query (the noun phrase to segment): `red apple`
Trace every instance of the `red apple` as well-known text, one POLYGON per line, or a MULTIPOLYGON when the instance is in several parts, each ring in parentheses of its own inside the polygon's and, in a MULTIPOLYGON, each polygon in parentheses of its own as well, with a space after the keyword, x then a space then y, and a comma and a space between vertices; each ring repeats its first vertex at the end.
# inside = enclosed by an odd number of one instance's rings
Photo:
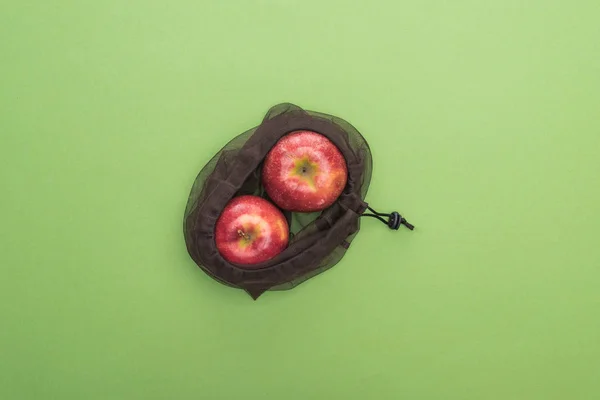
POLYGON ((232 263, 249 266, 269 260, 285 249, 288 243, 289 235, 289 227, 283 214, 272 204, 266 200, 257 196, 244 195, 234 198, 226 206, 217 221, 215 231, 216 246, 223 258, 232 263))
POLYGON ((263 168, 263 184, 268 195, 282 209, 299 212, 310 212, 323 210, 333 204, 343 191, 347 181, 347 168, 345 159, 339 149, 326 137, 315 132, 302 130, 293 132, 280 139, 267 155, 263 168))

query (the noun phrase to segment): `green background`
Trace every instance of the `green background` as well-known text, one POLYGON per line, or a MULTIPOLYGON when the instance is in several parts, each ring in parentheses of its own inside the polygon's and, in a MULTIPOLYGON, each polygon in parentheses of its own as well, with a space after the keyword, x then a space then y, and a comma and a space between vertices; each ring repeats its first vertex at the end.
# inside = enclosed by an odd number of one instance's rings
POLYGON ((403 1, 376 2, 264 0, 246 1, 6 1, 0 5, 0 297, 0 398, 5 399, 545 399, 600 399, 600 4, 597 0, 403 1), (374 153, 374 174, 367 200, 381 210, 399 209, 418 229, 393 232, 369 219, 339 266, 289 292, 267 293, 255 303, 245 293, 219 285, 202 273, 187 255, 182 235, 182 217, 189 190, 198 170, 231 137, 259 123, 268 107, 283 101, 346 118, 365 135, 374 153))

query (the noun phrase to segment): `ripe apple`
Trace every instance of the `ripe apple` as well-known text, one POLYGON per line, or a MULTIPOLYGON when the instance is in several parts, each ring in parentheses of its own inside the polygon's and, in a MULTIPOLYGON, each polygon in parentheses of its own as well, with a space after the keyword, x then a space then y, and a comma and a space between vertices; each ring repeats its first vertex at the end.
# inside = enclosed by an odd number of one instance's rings
POLYGON ((311 212, 323 210, 333 204, 343 191, 347 181, 347 168, 345 159, 339 149, 326 137, 315 132, 303 130, 293 132, 280 139, 267 155, 263 168, 263 184, 268 195, 280 208, 291 211, 300 212, 311 212))
POLYGON ((246 195, 234 198, 226 206, 216 222, 215 235, 216 246, 223 258, 232 263, 248 266, 266 261, 274 257, 286 248, 289 238, 289 228, 286 220, 281 211, 268 201, 257 196, 246 195))

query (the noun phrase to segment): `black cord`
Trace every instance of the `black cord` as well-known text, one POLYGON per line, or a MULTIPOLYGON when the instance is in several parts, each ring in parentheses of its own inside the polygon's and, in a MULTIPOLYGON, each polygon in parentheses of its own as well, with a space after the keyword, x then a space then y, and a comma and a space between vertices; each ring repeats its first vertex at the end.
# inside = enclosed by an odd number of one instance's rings
POLYGON ((388 221, 387 221, 380 216, 379 215, 369 214, 362 214, 361 216, 367 217, 371 217, 375 218, 379 220, 385 224, 388 225, 388 221))
POLYGON ((372 212, 372 214, 362 214, 361 216, 371 217, 379 220, 386 225, 391 229, 397 230, 400 225, 404 225, 410 230, 414 230, 414 226, 411 224, 397 212, 387 213, 380 213, 376 211, 372 208, 368 206, 368 210, 372 212), (382 217, 387 217, 388 219, 387 221, 382 217))

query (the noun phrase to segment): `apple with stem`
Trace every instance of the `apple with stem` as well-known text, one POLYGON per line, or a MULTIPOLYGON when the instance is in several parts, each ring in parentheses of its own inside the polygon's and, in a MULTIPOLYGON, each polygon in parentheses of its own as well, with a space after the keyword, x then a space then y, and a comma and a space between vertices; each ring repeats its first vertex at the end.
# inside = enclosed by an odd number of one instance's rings
POLYGON ((332 205, 346 187, 348 173, 345 158, 335 144, 323 135, 312 131, 301 130, 292 132, 280 139, 267 155, 263 166, 262 179, 265 190, 271 200, 282 209, 297 212, 311 212, 320 211, 332 205))
POLYGON ((217 248, 222 257, 231 263, 249 267, 267 261, 282 252, 287 246, 289 238, 289 228, 286 220, 281 211, 268 201, 258 196, 245 195, 234 198, 226 206, 216 222, 215 233, 215 239, 217 248))

